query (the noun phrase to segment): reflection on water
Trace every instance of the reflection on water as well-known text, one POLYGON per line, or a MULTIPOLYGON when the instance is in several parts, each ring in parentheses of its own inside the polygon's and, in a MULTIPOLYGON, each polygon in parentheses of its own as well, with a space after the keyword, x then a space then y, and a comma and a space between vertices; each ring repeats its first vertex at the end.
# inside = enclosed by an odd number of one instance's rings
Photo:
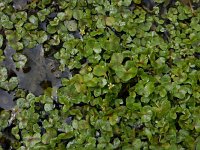
POLYGON ((0 89, 0 107, 4 109, 8 110, 12 109, 15 105, 15 102, 13 100, 13 95, 8 93, 9 92, 0 89))

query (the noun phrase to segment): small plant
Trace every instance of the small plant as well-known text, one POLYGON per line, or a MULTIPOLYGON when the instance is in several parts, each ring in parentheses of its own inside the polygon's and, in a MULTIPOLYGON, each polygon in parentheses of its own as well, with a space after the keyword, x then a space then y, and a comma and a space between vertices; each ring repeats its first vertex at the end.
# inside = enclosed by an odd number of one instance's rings
POLYGON ((34 150, 43 149, 86 149, 194 149, 200 148, 200 122, 199 118, 200 112, 199 104, 200 92, 199 81, 200 53, 199 49, 200 33, 200 10, 198 1, 126 0, 76 0, 70 1, 56 0, 44 0, 40 1, 34 0, 9 0, 0 2, 0 108, 0 149, 15 149, 19 150, 28 149, 34 150))

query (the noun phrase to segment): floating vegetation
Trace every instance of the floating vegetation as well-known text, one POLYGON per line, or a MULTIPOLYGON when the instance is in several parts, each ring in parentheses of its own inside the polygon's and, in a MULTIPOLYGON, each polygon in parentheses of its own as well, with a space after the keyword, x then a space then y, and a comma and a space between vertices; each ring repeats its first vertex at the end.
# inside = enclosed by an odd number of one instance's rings
POLYGON ((0 149, 11 149, 22 150, 26 149, 37 150, 55 149, 59 150, 66 149, 117 149, 127 150, 132 149, 161 149, 165 150, 182 149, 200 149, 200 75, 200 48, 200 4, 198 0, 72 0, 0 0, 0 149))

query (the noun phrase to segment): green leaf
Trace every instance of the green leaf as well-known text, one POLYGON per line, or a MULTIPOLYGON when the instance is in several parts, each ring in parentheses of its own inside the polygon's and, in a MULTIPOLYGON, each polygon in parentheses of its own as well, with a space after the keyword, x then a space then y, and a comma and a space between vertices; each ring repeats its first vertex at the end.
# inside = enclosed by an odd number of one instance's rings
POLYGON ((41 141, 41 137, 40 133, 36 133, 32 135, 27 133, 23 135, 23 139, 26 146, 29 147, 34 147, 35 145, 41 141))
POLYGON ((59 22, 59 20, 56 16, 52 21, 51 21, 48 23, 52 26, 58 26, 59 22))
POLYGON ((100 65, 96 65, 93 70, 93 74, 97 76, 105 76, 107 71, 107 67, 105 66, 100 65))
POLYGON ((196 143, 195 149, 197 150, 200 149, 200 139, 199 135, 196 139, 195 143, 196 143))
POLYGON ((0 67, 0 80, 1 82, 6 80, 8 77, 7 69, 4 67, 0 67))
POLYGON ((13 55, 13 58, 16 62, 16 68, 18 68, 22 69, 25 65, 27 61, 27 60, 26 56, 18 53, 17 53, 13 55))
POLYGON ((121 65, 117 66, 119 67, 114 68, 115 70, 116 75, 121 79, 123 79, 123 78, 125 75, 126 71, 125 67, 124 67, 121 65))
POLYGON ((2 110, 0 113, 0 120, 1 118, 0 125, 0 129, 3 130, 8 126, 8 121, 10 117, 10 115, 11 115, 9 111, 5 110, 2 110))
POLYGON ((133 143, 134 149, 136 150, 140 150, 142 145, 142 143, 140 139, 135 139, 133 143))
POLYGON ((121 143, 119 139, 120 138, 115 138, 113 142, 113 148, 115 149, 119 147, 120 147, 120 143, 121 143))
POLYGON ((132 67, 132 68, 125 72, 124 77, 122 79, 123 81, 127 81, 136 76, 137 74, 137 68, 136 67, 132 67))
POLYGON ((40 44, 45 42, 46 40, 47 42, 48 37, 45 31, 39 31, 37 35, 38 36, 37 40, 39 44, 40 42, 40 44))
POLYGON ((32 24, 36 24, 37 26, 38 22, 38 18, 33 15, 32 14, 29 18, 29 20, 32 24))
POLYGON ((28 108, 29 107, 29 103, 27 103, 26 99, 22 98, 18 98, 20 99, 17 99, 17 106, 20 108, 28 108))
POLYGON ((46 16, 50 13, 49 9, 45 8, 46 9, 43 9, 37 12, 37 14, 38 18, 41 22, 45 20, 46 16))
POLYGON ((55 26, 51 26, 49 23, 47 26, 47 32, 51 34, 53 34, 57 32, 57 30, 55 26))
POLYGON ((195 128, 196 132, 200 132, 200 120, 199 119, 195 121, 195 128))
POLYGON ((64 21, 64 20, 66 16, 67 15, 63 12, 59 12, 57 15, 57 16, 60 21, 64 21))
POLYGON ((124 58, 122 53, 114 53, 111 58, 110 65, 110 66, 114 68, 115 66, 120 65, 121 65, 122 62, 124 58))
POLYGON ((115 125, 118 121, 119 118, 118 118, 117 114, 113 114, 113 115, 109 117, 109 121, 111 125, 115 125))
POLYGON ((78 26, 77 25, 76 21, 75 20, 71 20, 69 21, 65 21, 64 23, 68 30, 71 31, 77 31, 78 26))
POLYGON ((134 3, 139 4, 141 3, 141 0, 134 0, 134 3))
POLYGON ((0 33, 0 49, 2 47, 3 43, 3 37, 0 33))
POLYGON ((12 29, 13 27, 13 22, 10 21, 8 16, 3 14, 2 14, 0 18, 0 22, 2 26, 6 29, 12 29))
POLYGON ((47 128, 46 131, 47 132, 42 135, 42 140, 41 138, 42 143, 47 144, 49 144, 51 140, 52 139, 57 136, 57 131, 55 129, 51 128, 47 128))
POLYGON ((126 104, 127 108, 134 111, 135 110, 140 110, 141 108, 141 103, 136 103, 134 98, 130 97, 129 96, 126 100, 126 104))
POLYGON ((144 122, 149 122, 150 121, 153 114, 153 113, 150 106, 144 106, 141 111, 142 116, 141 117, 141 121, 144 122))
POLYGON ((152 134, 151 131, 147 128, 144 129, 144 133, 148 138, 150 142, 152 138, 152 134))
POLYGON ((144 90, 144 96, 147 97, 152 93, 153 93, 154 89, 155 89, 154 82, 148 82, 145 86, 143 90, 144 90))
POLYGON ((20 139, 19 130, 18 126, 16 126, 12 128, 11 132, 15 137, 18 141, 20 139))
POLYGON ((106 121, 101 121, 101 128, 105 131, 110 132, 108 131, 112 131, 112 126, 111 128, 110 122, 106 121))
POLYGON ((74 19, 79 20, 83 18, 84 16, 85 11, 84 13, 83 10, 77 9, 79 10, 75 9, 73 12, 73 18, 76 18, 74 19))
POLYGON ((102 93, 102 90, 99 88, 94 90, 94 95, 95 97, 99 97, 102 93))
POLYGON ((106 17, 106 21, 105 22, 107 26, 112 26, 115 22, 115 18, 113 17, 106 17))
POLYGON ((66 133, 62 133, 58 135, 58 139, 69 139, 73 137, 74 136, 73 132, 70 132, 66 133))
POLYGON ((161 90, 160 88, 159 94, 161 97, 165 97, 167 93, 167 92, 164 88, 164 86, 161 90))
POLYGON ((47 102, 44 106, 44 110, 48 112, 49 111, 53 110, 54 107, 53 104, 47 104, 47 102))

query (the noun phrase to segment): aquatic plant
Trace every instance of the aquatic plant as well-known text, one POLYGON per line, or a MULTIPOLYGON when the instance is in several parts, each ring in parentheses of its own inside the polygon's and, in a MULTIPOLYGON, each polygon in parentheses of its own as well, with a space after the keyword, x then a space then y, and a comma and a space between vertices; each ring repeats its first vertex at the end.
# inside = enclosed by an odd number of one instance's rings
POLYGON ((200 43, 200 27, 199 22, 200 14, 199 1, 147 0, 75 0, 71 1, 55 0, 0 0, 0 114, 0 149, 16 149, 20 150, 27 149, 35 150, 42 149, 88 149, 183 149, 200 149, 200 122, 199 118, 200 112, 199 104, 200 92, 199 82, 200 53, 199 49, 200 43))

